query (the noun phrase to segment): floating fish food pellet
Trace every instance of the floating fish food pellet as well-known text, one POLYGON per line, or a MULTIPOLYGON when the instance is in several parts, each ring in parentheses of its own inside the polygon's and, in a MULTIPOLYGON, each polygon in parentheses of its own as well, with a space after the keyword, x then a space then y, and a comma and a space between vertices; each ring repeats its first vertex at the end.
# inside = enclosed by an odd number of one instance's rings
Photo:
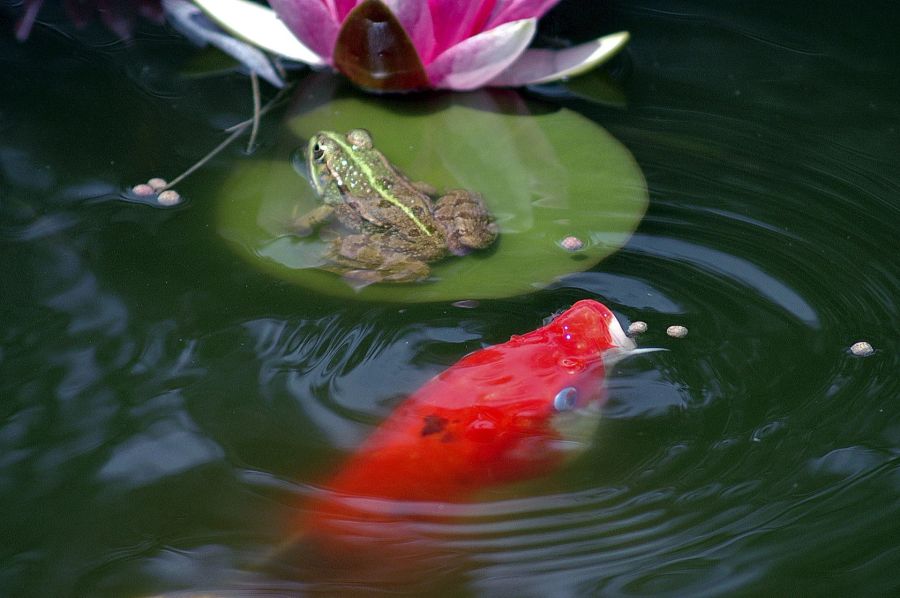
POLYGON ((155 190, 151 186, 147 184, 139 184, 132 187, 131 192, 140 197, 147 197, 151 196, 155 194, 155 190))
POLYGON ((181 196, 177 191, 171 190, 167 190, 160 193, 158 197, 158 201, 161 205, 170 206, 178 204, 181 200, 181 196))
POLYGON ((860 356, 863 357, 868 356, 874 353, 874 347, 869 343, 864 341, 860 341, 853 344, 850 348, 851 353, 856 356, 860 356))
POLYGON ((678 338, 682 338, 688 335, 688 330, 686 327, 679 325, 669 326, 666 330, 666 334, 671 337, 678 338))
POLYGON ((647 323, 642 321, 635 321, 630 324, 627 331, 629 335, 641 334, 647 331, 648 327, 647 323))
POLYGON ((584 242, 580 239, 574 236, 567 236, 559 243, 563 248, 569 251, 578 251, 584 247, 584 242))
POLYGON ((150 179, 147 183, 153 189, 158 192, 164 189, 168 185, 167 181, 159 177, 155 177, 150 179))

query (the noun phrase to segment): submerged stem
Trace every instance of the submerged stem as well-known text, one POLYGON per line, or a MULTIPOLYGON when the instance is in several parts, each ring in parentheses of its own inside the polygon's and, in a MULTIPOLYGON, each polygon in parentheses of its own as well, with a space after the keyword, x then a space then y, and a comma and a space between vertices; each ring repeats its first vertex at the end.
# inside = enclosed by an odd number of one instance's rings
POLYGON ((227 147, 243 133, 246 128, 246 125, 236 130, 227 138, 197 162, 190 167, 167 184, 162 190, 166 190, 171 188, 186 178, 191 174, 204 165, 216 155, 227 147))
POLYGON ((176 177, 165 186, 159 190, 160 192, 171 188, 191 175, 237 139, 252 125, 251 137, 248 146, 248 153, 254 143, 261 117, 277 105, 289 88, 283 88, 264 106, 260 108, 260 99, 258 79, 255 75, 251 75, 251 82, 253 87, 254 107, 254 113, 253 117, 225 129, 229 136, 197 162, 176 177))
POLYGON ((259 123, 261 114, 259 85, 258 78, 255 72, 251 70, 250 74, 253 102, 253 118, 250 138, 248 141, 246 152, 250 153, 255 143, 259 127, 259 123))

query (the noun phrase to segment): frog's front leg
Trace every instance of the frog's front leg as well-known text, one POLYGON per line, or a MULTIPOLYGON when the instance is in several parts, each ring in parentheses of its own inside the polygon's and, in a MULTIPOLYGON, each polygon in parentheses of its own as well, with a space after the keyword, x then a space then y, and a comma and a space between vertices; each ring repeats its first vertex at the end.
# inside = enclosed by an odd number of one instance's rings
POLYGON ((330 218, 334 212, 334 207, 329 204, 320 204, 319 206, 303 214, 298 216, 294 214, 290 222, 288 227, 291 232, 299 236, 307 236, 315 229, 330 218))

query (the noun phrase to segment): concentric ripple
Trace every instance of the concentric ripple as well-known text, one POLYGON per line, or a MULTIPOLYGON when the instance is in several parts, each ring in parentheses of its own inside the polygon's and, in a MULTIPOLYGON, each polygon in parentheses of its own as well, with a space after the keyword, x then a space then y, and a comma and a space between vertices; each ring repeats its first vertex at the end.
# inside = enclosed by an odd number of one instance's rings
POLYGON ((811 3, 780 3, 773 11, 689 2, 624 6, 567 0, 550 14, 547 32, 607 24, 633 32, 627 56, 611 68, 623 101, 614 109, 590 103, 564 85, 530 90, 598 122, 635 155, 651 191, 649 212, 626 246, 593 269, 562 278, 541 292, 500 300, 412 305, 329 298, 279 282, 232 256, 215 229, 214 191, 243 152, 224 155, 179 190, 190 200, 173 210, 122 201, 122 191, 138 180, 177 171, 222 139, 216 126, 244 119, 251 102, 241 76, 196 80, 177 77, 187 46, 157 30, 128 45, 82 47, 44 26, 24 45, 0 36, 4 68, 0 70, 0 314, 0 594, 14 596, 137 596, 214 591, 226 596, 380 593, 444 596, 561 596, 889 595, 896 592, 900 529, 900 390, 898 237, 900 176, 896 163, 898 109, 891 74, 898 71, 889 20, 858 6, 847 16, 811 3), (347 457, 410 393, 467 353, 537 327, 551 314, 587 296, 606 302, 623 322, 646 321, 639 347, 665 349, 625 358, 608 374, 604 415, 586 452, 564 468, 520 486, 486 490, 469 504, 403 504, 410 541, 412 566, 372 578, 357 570, 302 571, 318 548, 292 526, 347 457), (876 353, 861 359, 847 350, 859 339, 872 343, 876 353), (684 339, 666 336, 667 325, 686 326, 684 339), (136 69, 149 55, 158 56, 149 71, 136 69), (278 563, 288 546, 298 561, 278 563))

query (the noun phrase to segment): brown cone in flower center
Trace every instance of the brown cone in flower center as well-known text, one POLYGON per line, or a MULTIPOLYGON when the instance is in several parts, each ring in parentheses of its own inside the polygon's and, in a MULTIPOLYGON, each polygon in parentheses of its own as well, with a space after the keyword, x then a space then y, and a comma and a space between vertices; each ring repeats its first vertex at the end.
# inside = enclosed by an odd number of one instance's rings
POLYGON ((338 35, 333 57, 335 67, 359 86, 378 91, 403 91, 428 87, 428 79, 423 66, 411 39, 389 8, 379 0, 365 0, 353 9, 347 16, 338 35))

